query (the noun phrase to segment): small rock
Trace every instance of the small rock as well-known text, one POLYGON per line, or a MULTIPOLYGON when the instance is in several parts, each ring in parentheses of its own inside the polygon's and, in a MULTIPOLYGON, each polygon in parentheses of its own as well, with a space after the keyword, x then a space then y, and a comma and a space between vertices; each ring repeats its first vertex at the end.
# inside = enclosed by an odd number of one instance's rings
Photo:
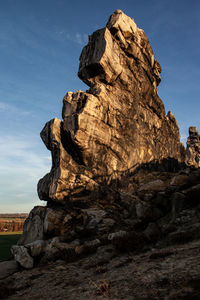
POLYGON ((160 207, 166 211, 166 210, 170 210, 171 209, 170 204, 169 197, 165 192, 165 191, 161 192, 158 192, 155 197, 152 201, 151 200, 152 204, 157 206, 160 207))
POLYGON ((160 191, 164 190, 165 186, 164 182, 162 180, 158 179, 153 181, 152 181, 145 184, 141 186, 140 186, 139 190, 140 192, 145 191, 160 191))
POLYGON ((160 236, 160 232, 159 228, 156 223, 149 223, 149 224, 145 230, 144 233, 148 239, 148 240, 153 241, 154 241, 160 236))
POLYGON ((142 186, 139 187, 138 192, 139 198, 140 196, 143 200, 145 196, 147 194, 152 194, 152 195, 151 199, 155 193, 159 192, 164 190, 166 186, 165 187, 165 183, 161 180, 159 179, 152 181, 142 185, 142 186))
POLYGON ((146 193, 145 195, 144 193, 143 200, 148 202, 149 201, 153 198, 154 194, 153 196, 153 193, 146 193))
POLYGON ((185 184, 189 183, 188 182, 188 176, 186 175, 176 175, 178 176, 174 176, 171 180, 170 185, 179 186, 185 184))
POLYGON ((122 231, 115 232, 108 235, 108 240, 112 241, 113 239, 117 238, 121 238, 127 235, 127 233, 128 232, 124 231, 120 230, 122 231))
POLYGON ((80 244, 80 240, 78 239, 76 239, 69 243, 70 246, 79 246, 80 244))
POLYGON ((104 218, 102 222, 102 223, 99 224, 98 227, 99 232, 109 232, 112 228, 114 226, 115 222, 113 219, 109 218, 104 218))
POLYGON ((30 252, 32 257, 34 257, 38 256, 45 251, 46 246, 47 244, 47 242, 43 240, 37 240, 32 243, 26 245, 26 248, 28 248, 30 252))
POLYGON ((88 221, 86 228, 90 230, 94 230, 98 225, 98 224, 102 222, 104 217, 106 216, 106 212, 103 210, 96 208, 91 208, 87 209, 83 209, 84 214, 88 217, 85 217, 88 221))
POLYGON ((84 243, 84 245, 90 248, 96 248, 101 245, 101 243, 99 239, 94 239, 96 240, 89 241, 84 243))
POLYGON ((29 214, 29 215, 24 224, 23 233, 18 242, 18 245, 23 245, 31 243, 35 241, 36 240, 42 240, 44 237, 43 225, 45 213, 46 213, 46 207, 41 206, 37 206, 33 208, 29 214))
POLYGON ((172 210, 172 218, 174 219, 179 212, 183 210, 186 206, 187 202, 186 196, 182 193, 178 192, 174 192, 176 193, 173 193, 170 199, 171 200, 172 210))
POLYGON ((147 218, 150 214, 151 216, 151 210, 150 205, 149 205, 146 203, 141 201, 137 203, 136 206, 136 214, 138 218, 147 218))
POLYGON ((29 255, 28 250, 25 246, 19 246, 15 245, 11 247, 11 251, 14 257, 15 261, 19 263, 20 265, 26 269, 30 269, 33 268, 34 261, 32 257, 29 255))

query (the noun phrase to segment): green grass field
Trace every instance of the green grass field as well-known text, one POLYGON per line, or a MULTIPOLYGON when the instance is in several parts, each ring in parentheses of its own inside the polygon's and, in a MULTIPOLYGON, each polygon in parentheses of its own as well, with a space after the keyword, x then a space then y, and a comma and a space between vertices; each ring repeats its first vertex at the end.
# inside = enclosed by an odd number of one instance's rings
POLYGON ((11 246, 16 244, 21 234, 21 232, 1 232, 0 235, 0 261, 2 260, 6 260, 10 258, 11 256, 10 248, 11 246))

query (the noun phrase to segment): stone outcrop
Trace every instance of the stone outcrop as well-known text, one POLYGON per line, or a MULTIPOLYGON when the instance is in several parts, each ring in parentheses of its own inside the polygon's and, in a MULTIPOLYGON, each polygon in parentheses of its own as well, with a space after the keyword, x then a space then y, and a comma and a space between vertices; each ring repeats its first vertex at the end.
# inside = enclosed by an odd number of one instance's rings
MULTIPOLYGON (((199 178, 199 172, 191 178, 189 169, 173 175, 179 163, 183 163, 185 159, 184 148, 179 139, 179 129, 175 118, 170 111, 166 116, 163 104, 157 93, 161 69, 155 57, 145 34, 128 16, 117 10, 110 18, 105 28, 97 31, 90 36, 88 45, 84 47, 80 57, 79 76, 91 88, 86 92, 67 93, 63 100, 62 120, 54 119, 47 123, 41 133, 42 139, 52 154, 52 171, 39 181, 38 186, 39 197, 48 202, 46 207, 35 207, 30 213, 24 225, 23 234, 18 243, 12 250, 15 260, 25 268, 32 268, 38 261, 43 262, 60 258, 69 259, 80 257, 84 254, 92 252, 105 244, 113 244, 118 248, 142 249, 146 245, 159 239, 166 230, 163 224, 174 221, 177 215, 184 210, 198 205, 199 185, 195 178, 199 178)), ((194 145, 200 137, 194 128, 190 128, 190 145, 194 145)))
POLYGON ((167 172, 158 172, 141 169, 127 178, 128 185, 119 185, 117 191, 113 189, 109 189, 108 194, 88 208, 72 207, 71 209, 63 207, 35 207, 31 212, 29 217, 25 223, 23 235, 19 241, 17 246, 13 246, 12 251, 16 261, 22 266, 27 269, 31 268, 38 262, 44 263, 48 261, 54 261, 58 259, 63 259, 68 261, 72 259, 80 259, 83 255, 95 252, 97 248, 102 247, 107 244, 112 244, 118 249, 136 251, 154 245, 161 247, 192 241, 200 238, 200 223, 199 206, 200 186, 199 182, 200 176, 200 170, 192 169, 188 169, 182 170, 177 173, 167 172))
POLYGON ((66 203, 70 200, 79 200, 86 195, 99 190, 102 184, 109 184, 112 179, 119 179, 124 172, 130 171, 140 164, 152 161, 160 161, 165 158, 173 158, 180 162, 184 161, 184 148, 180 141, 178 125, 175 118, 171 112, 166 115, 163 103, 157 93, 157 87, 160 81, 161 68, 154 55, 148 40, 143 30, 138 28, 133 19, 125 15, 121 10, 117 10, 111 16, 105 28, 96 31, 89 38, 89 42, 83 49, 81 54, 78 75, 90 88, 87 92, 78 91, 74 93, 68 92, 63 100, 62 121, 54 119, 47 123, 41 133, 42 139, 52 154, 52 168, 49 174, 45 175, 38 183, 38 192, 40 199, 52 202, 66 203))
MULTIPOLYGON (((47 123, 41 133, 41 137, 46 146, 52 153, 52 170, 38 182, 38 192, 40 199, 47 201, 47 207, 35 207, 30 213, 24 225, 23 234, 18 243, 13 249, 13 254, 16 260, 25 268, 31 268, 38 259, 42 257, 42 261, 52 260, 63 255, 77 257, 104 243, 111 242, 109 236, 118 232, 125 232, 123 239, 135 235, 134 226, 144 221, 152 222, 162 217, 164 213, 160 209, 149 202, 156 194, 163 192, 168 184, 160 178, 148 181, 143 185, 131 184, 128 178, 134 174, 142 166, 149 165, 151 169, 156 166, 164 166, 164 160, 174 172, 174 167, 185 160, 184 146, 180 143, 178 123, 170 111, 166 116, 163 104, 157 93, 161 69, 154 57, 153 52, 144 31, 138 28, 134 21, 118 9, 110 18, 105 28, 96 31, 89 38, 89 42, 83 49, 81 55, 78 75, 91 88, 86 92, 78 91, 74 93, 70 92, 64 97, 62 113, 63 121, 55 118, 47 123), (127 192, 123 190, 127 185, 131 189, 127 192), (120 216, 121 209, 124 213, 120 216)), ((147 237, 143 232, 138 239, 144 241, 147 237)))
POLYGON ((175 118, 170 111, 166 116, 163 104, 157 93, 161 69, 158 62, 154 58, 153 52, 143 30, 139 29, 134 22, 118 9, 110 18, 105 28, 98 30, 89 37, 88 45, 84 47, 80 57, 79 76, 91 88, 86 92, 67 93, 63 100, 62 120, 54 119, 47 123, 41 133, 42 139, 52 154, 52 170, 38 182, 38 193, 40 198, 47 201, 47 205, 34 207, 24 224, 23 234, 17 244, 11 248, 17 265, 13 262, 4 265, 0 276, 0 298, 15 299, 28 296, 34 299, 68 298, 73 299, 103 298, 132 299, 133 294, 137 299, 197 299, 199 292, 200 275, 198 262, 200 238, 200 183, 200 169, 185 167, 184 162, 197 168, 199 161, 198 151, 199 137, 196 127, 190 127, 187 145, 187 157, 184 148, 179 139, 179 129, 175 118), (7 276, 16 272, 16 268, 29 270, 18 272, 6 280, 7 276), (55 287, 44 292, 44 286, 50 286, 53 282, 55 287), (126 271, 126 282, 123 278, 126 271))
MULTIPOLYGON (((4 264, 0 274, 0 299, 19 299, 23 298, 42 299, 62 298, 77 299, 88 299, 88 295, 95 299, 99 297, 115 299, 132 299, 133 294, 137 299, 199 299, 200 270, 199 265, 200 251, 200 207, 199 203, 200 191, 200 169, 184 169, 177 173, 150 171, 141 169, 128 178, 128 186, 120 187, 115 201, 102 199, 95 207, 80 209, 66 216, 61 222, 68 225, 68 231, 57 236, 49 239, 45 228, 43 239, 21 246, 14 246, 13 251, 19 264, 27 269, 35 265, 32 269, 18 272, 6 279, 7 275, 16 272, 16 265, 4 264), (53 281, 54 286, 44 291, 44 287, 51 286, 53 281), (95 286, 95 290, 91 290, 91 283, 95 286), (101 280, 106 285, 101 288, 101 280)), ((56 221, 52 214, 62 216, 57 211, 46 207, 46 218, 41 208, 35 211, 38 217, 51 220, 51 224, 56 221)))
POLYGON ((200 167, 200 136, 197 130, 197 128, 192 126, 193 127, 189 127, 189 136, 187 140, 186 158, 186 162, 189 166, 200 167))

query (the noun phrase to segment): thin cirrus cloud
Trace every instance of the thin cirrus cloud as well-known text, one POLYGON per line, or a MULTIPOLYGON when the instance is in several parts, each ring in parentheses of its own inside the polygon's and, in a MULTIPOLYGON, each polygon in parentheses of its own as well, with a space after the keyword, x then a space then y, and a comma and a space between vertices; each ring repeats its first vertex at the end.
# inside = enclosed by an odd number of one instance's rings
POLYGON ((77 32, 73 35, 68 32, 64 30, 60 30, 62 31, 57 31, 56 33, 59 39, 64 41, 68 41, 67 40, 75 43, 82 46, 88 42, 88 35, 84 33, 84 34, 77 32))
POLYGON ((88 35, 84 34, 76 33, 74 38, 74 42, 79 43, 77 44, 82 45, 86 43, 87 43, 88 37, 88 35))
POLYGON ((16 113, 18 115, 22 116, 26 116, 31 114, 31 111, 28 111, 20 109, 13 105, 3 102, 0 101, 0 111, 1 113, 6 112, 10 111, 8 112, 11 113, 16 113))
POLYGON ((42 150, 40 147, 37 137, 33 135, 32 136, 18 135, 19 136, 5 134, 1 137, 0 146, 0 175, 1 179, 0 184, 0 199, 6 199, 6 204, 1 206, 1 212, 4 212, 4 207, 5 205, 5 212, 11 211, 9 212, 23 211, 27 212, 35 205, 41 204, 37 195, 37 185, 38 179, 45 175, 49 171, 51 163, 50 155, 42 150))

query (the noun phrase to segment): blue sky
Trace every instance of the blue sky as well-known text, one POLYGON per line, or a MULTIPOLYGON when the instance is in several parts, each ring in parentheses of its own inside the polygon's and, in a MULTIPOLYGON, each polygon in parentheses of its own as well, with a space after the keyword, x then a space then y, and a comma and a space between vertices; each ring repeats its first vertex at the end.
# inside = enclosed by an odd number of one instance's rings
POLYGON ((117 9, 121 9, 128 15, 133 18, 138 26, 144 30, 152 46, 156 59, 160 62, 162 69, 162 81, 159 87, 159 94, 165 105, 166 111, 171 110, 174 114, 179 124, 182 141, 185 143, 189 126, 196 126, 200 131, 200 98, 200 0, 152 0, 94 1, 40 0, 0 0, 0 151, 0 212, 29 212, 32 207, 44 203, 38 200, 36 189, 38 180, 50 170, 51 164, 50 154, 41 141, 39 134, 45 123, 55 117, 61 118, 62 102, 63 97, 67 91, 86 90, 87 88, 77 77, 79 58, 82 48, 87 42, 88 35, 100 28, 104 27, 110 15, 117 9))

